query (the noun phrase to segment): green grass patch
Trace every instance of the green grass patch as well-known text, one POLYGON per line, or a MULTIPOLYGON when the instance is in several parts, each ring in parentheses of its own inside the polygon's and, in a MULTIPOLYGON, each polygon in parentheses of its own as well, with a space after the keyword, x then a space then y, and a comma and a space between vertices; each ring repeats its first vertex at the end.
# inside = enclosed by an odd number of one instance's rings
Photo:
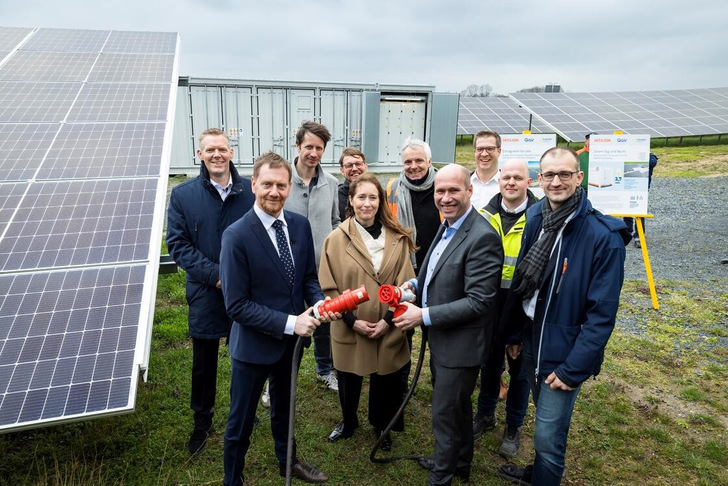
MULTIPOLYGON (((728 294, 718 281, 656 281, 662 309, 653 311, 645 282, 630 279, 624 284, 618 317, 637 323, 629 332, 617 328, 608 345, 601 375, 585 382, 575 408, 569 440, 565 484, 728 484, 728 350, 725 339, 728 327, 728 294)), ((199 485, 222 483, 223 434, 229 407, 230 359, 227 347, 221 346, 214 432, 205 451, 192 459, 185 448, 192 426, 192 414, 189 408, 191 344, 187 335, 187 308, 185 303, 184 272, 159 276, 148 381, 139 383, 136 409, 133 413, 0 435, 0 484, 47 485, 199 485)), ((365 380, 359 415, 362 426, 351 439, 330 444, 325 439, 341 416, 337 394, 326 389, 316 380, 311 349, 305 353, 299 377, 296 433, 301 457, 331 474, 330 484, 373 485, 424 484, 428 475, 410 460, 383 465, 369 463, 369 454, 375 438, 366 419, 367 387, 365 380)), ((431 410, 432 393, 427 357, 420 382, 405 413, 406 432, 394 434, 393 455, 432 453, 431 410)), ((257 411, 262 423, 255 428, 245 470, 249 485, 280 484, 270 431, 269 412, 261 406, 257 411)), ((499 426, 476 443, 471 485, 501 485, 494 472, 505 461, 497 455, 505 414, 503 402, 497 408, 499 426)), ((531 403, 523 430, 522 450, 515 463, 523 465, 533 460, 534 407, 531 403)), ((472 146, 462 150, 460 157, 472 159, 472 146)), ((418 332, 412 357, 416 364, 419 347, 418 332)))

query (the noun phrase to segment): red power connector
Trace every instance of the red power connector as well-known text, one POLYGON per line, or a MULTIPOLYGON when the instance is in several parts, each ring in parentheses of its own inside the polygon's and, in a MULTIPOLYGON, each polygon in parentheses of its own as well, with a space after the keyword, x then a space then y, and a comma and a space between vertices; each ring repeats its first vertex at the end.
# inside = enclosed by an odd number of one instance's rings
POLYGON ((361 304, 369 300, 369 295, 364 285, 361 285, 359 288, 345 291, 337 297, 332 299, 318 302, 313 308, 313 316, 319 320, 324 312, 333 312, 342 314, 356 309, 361 304))
POLYGON ((403 302, 414 302, 416 297, 415 293, 417 285, 416 279, 412 279, 408 281, 415 290, 406 290, 401 287, 386 284, 381 286, 378 292, 379 301, 386 304, 390 307, 395 308, 394 313, 394 317, 397 317, 406 311, 407 307, 401 304, 403 302))

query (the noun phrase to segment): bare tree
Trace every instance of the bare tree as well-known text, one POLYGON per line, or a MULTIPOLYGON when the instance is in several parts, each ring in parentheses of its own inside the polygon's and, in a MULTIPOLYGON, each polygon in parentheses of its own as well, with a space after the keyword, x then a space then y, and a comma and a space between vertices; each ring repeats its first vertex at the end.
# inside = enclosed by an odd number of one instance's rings
POLYGON ((530 88, 526 88, 518 90, 518 92, 524 92, 541 93, 545 92, 549 93, 554 92, 554 93, 563 91, 560 84, 553 83, 543 86, 534 86, 530 88))
POLYGON ((465 89, 460 92, 461 96, 476 97, 487 97, 492 96, 493 91, 491 86, 488 84, 477 85, 475 84, 471 84, 465 89))

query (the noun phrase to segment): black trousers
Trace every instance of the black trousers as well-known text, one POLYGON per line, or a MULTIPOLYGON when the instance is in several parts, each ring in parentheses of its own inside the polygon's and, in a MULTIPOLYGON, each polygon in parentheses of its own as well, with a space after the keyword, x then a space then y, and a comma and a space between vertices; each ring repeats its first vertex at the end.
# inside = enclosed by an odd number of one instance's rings
MULTIPOLYGON (((386 375, 370 374, 370 385, 368 405, 368 421, 378 431, 384 430, 396 413, 403 399, 404 391, 402 379, 402 369, 386 375)), ((344 435, 349 437, 359 425, 357 412, 363 383, 363 377, 353 373, 338 371, 339 391, 339 397, 342 410, 344 425, 344 435)), ((404 418, 400 415, 392 430, 399 431, 404 431, 404 418)))
POLYGON ((193 350, 191 396, 191 408, 194 413, 194 428, 207 431, 212 425, 216 392, 219 339, 204 339, 192 338, 193 350))

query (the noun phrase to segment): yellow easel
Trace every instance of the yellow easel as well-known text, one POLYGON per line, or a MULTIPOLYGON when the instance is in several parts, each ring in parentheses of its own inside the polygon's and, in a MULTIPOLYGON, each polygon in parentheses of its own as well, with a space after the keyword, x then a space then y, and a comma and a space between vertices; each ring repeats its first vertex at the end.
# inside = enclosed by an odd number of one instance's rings
POLYGON ((659 305, 657 297, 656 290, 652 273, 647 244, 645 237, 643 223, 643 218, 650 218, 655 217, 651 214, 643 214, 639 215, 631 214, 611 214, 611 216, 622 218, 626 217, 630 217, 634 218, 637 229, 644 263, 653 307, 655 310, 659 309, 659 305))

